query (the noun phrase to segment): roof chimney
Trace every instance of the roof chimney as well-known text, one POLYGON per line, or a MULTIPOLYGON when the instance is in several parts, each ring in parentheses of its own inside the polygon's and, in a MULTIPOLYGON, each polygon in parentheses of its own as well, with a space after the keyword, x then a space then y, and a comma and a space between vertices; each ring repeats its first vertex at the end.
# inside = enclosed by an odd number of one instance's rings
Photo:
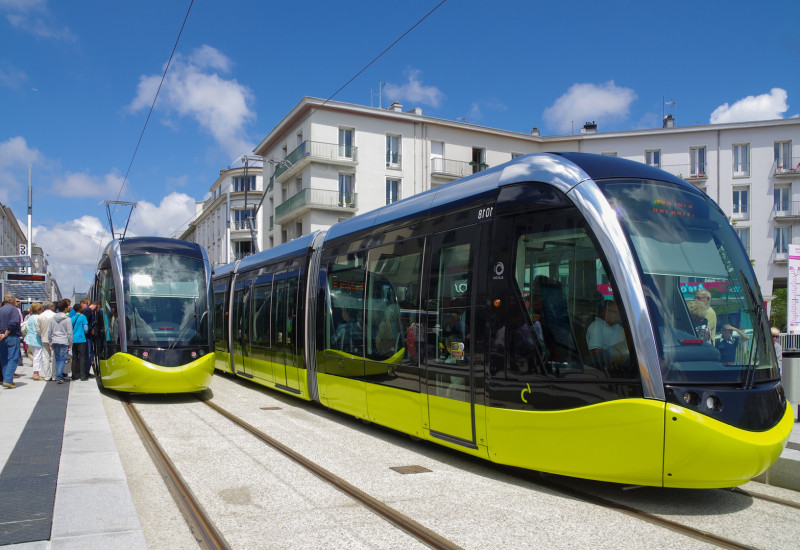
POLYGON ((583 127, 581 131, 582 134, 593 134, 597 133, 597 125, 595 121, 591 121, 593 122, 586 122, 583 127))
POLYGON ((422 115, 422 109, 419 107, 418 107, 411 109, 406 112, 415 115, 422 115))
POLYGON ((672 128, 675 126, 675 122, 674 118, 672 114, 669 114, 664 117, 663 122, 663 128, 672 128))
POLYGON ((395 112, 402 112, 402 105, 399 103, 395 101, 389 106, 388 110, 395 112))
POLYGON ((540 132, 538 128, 537 127, 533 127, 530 132, 531 136, 540 136, 540 132))

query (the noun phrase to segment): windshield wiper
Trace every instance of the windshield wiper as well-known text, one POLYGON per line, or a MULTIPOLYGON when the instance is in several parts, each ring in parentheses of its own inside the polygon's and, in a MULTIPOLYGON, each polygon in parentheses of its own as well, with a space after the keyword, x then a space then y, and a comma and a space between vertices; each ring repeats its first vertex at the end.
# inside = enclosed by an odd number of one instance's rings
POLYGON ((756 368, 754 357, 763 337, 765 306, 759 303, 744 274, 742 269, 739 269, 740 285, 747 289, 747 294, 750 299, 753 309, 756 315, 756 324, 753 329, 753 334, 747 368, 745 383, 745 389, 751 389, 754 384, 756 368))

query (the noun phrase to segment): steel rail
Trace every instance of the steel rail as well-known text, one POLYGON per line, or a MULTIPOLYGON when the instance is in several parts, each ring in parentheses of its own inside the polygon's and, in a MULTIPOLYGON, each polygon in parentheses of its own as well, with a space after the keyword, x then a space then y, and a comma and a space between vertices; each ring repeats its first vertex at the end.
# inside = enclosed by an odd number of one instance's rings
POLYGON ((171 461, 132 403, 127 400, 122 400, 123 405, 152 460, 164 480, 167 487, 185 519, 190 530, 201 547, 216 550, 227 550, 231 548, 223 536, 218 530, 171 461))
POLYGON ((622 513, 685 535, 707 543, 716 545, 720 547, 738 550, 754 550, 753 546, 748 545, 673 521, 648 512, 643 511, 585 491, 566 486, 560 483, 543 479, 535 480, 526 477, 531 482, 555 491, 560 492, 587 502, 618 511, 622 513))
POLYGON ((231 421, 326 482, 332 485, 344 493, 394 525, 434 549, 451 550, 462 550, 462 547, 447 539, 358 488, 263 432, 215 403, 201 400, 208 406, 231 421))
POLYGON ((748 496, 754 499, 762 500, 796 509, 800 509, 800 503, 781 498, 736 487, 729 490, 731 493, 748 496))

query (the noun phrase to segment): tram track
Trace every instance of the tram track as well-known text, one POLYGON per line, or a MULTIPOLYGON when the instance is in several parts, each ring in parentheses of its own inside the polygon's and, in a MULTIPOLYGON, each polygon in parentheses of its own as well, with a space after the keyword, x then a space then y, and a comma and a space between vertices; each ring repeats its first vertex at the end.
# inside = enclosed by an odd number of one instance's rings
POLYGON ((651 523, 670 530, 719 547, 740 550, 753 550, 755 547, 699 529, 660 516, 586 491, 570 487, 564 484, 545 479, 535 480, 526 477, 529 481, 550 490, 557 491, 593 504, 614 510, 637 519, 651 523))
POLYGON ((439 550, 456 550, 462 547, 436 533, 369 494, 359 489, 350 483, 297 452, 213 402, 200 399, 203 403, 235 424, 304 468, 327 483, 333 486, 400 529, 432 548, 439 550))
POLYGON ((168 456, 133 404, 126 397, 122 402, 123 406, 149 455, 164 480, 166 485, 176 504, 180 510, 191 532, 201 548, 212 550, 228 550, 232 548, 221 534, 173 463, 168 456))
MULTIPOLYGON (((411 536, 428 547, 453 549, 462 547, 440 534, 435 532, 343 479, 313 460, 293 449, 291 445, 278 440, 219 404, 199 396, 195 396, 199 402, 219 416, 271 448, 386 521, 399 530, 411 536)), ((570 486, 568 479, 565 484, 559 481, 560 476, 548 476, 541 478, 513 468, 500 467, 500 471, 504 471, 512 476, 545 489, 545 493, 557 494, 608 510, 612 514, 622 514, 632 518, 709 545, 722 548, 749 549, 763 547, 756 541, 743 542, 731 536, 732 531, 712 527, 707 529, 702 525, 687 525, 662 513, 641 509, 634 503, 621 501, 612 495, 602 494, 609 489, 607 485, 596 492, 579 487, 570 486)), ((800 504, 781 498, 763 494, 756 491, 737 488, 723 491, 719 494, 729 494, 800 510, 800 504)), ((202 527, 190 526, 201 546, 208 548, 227 548, 223 538, 221 543, 200 541, 208 535, 197 535, 203 531, 202 527)), ((181 506, 181 500, 189 500, 180 491, 170 489, 176 502, 181 506)), ((151 455, 165 454, 156 443, 147 445, 151 455)), ((127 414, 138 416, 133 405, 126 404, 126 410, 131 409, 127 414)), ((184 512, 188 523, 191 516, 199 514, 194 511, 184 512)), ((645 508, 657 501, 647 497, 645 508)), ((699 497, 693 505, 698 506, 699 497)))

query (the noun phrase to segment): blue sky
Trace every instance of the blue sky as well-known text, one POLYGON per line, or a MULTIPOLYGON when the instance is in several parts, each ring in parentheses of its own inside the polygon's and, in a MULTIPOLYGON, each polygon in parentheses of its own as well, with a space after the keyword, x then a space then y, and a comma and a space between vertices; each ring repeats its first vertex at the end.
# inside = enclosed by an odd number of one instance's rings
MULTIPOLYGON (((235 0, 227 2, 195 0, 172 63, 124 188, 123 182, 163 72, 190 4, 189 0, 139 0, 135 2, 0 0, 0 202, 9 206, 26 226, 28 165, 34 168, 34 240, 44 248, 64 294, 87 289, 100 253, 109 238, 103 199, 139 202, 130 226, 132 233, 170 235, 191 218, 196 200, 202 200, 221 170, 252 149, 303 96, 327 98, 440 2, 432 0, 387 4, 372 1, 281 3, 235 0)), ((800 115, 800 1, 783 0, 767 5, 749 2, 564 2, 449 0, 334 98, 339 101, 364 105, 379 104, 371 95, 384 81, 383 107, 397 99, 407 108, 422 107, 424 115, 521 132, 538 127, 543 135, 570 134, 589 120, 597 121, 600 132, 660 126, 664 98, 676 100, 678 126, 791 117, 800 115)), ((125 224, 121 212, 114 225, 125 224)))

